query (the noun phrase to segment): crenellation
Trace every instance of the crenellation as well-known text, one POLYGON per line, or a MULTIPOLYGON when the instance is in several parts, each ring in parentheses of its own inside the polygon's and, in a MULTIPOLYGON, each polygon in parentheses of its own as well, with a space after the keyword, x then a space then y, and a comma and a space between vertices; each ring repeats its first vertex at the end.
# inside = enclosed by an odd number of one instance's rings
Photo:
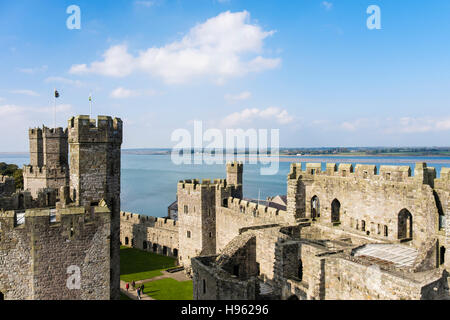
MULTIPOLYGON (((379 173, 375 165, 327 164, 325 172, 321 163, 307 163, 303 171, 301 163, 292 163, 287 179, 286 210, 280 210, 236 197, 224 192, 216 196, 215 211, 215 253, 203 253, 204 243, 192 243, 188 251, 180 245, 180 256, 189 252, 192 261, 189 270, 194 282, 194 298, 199 299, 215 299, 222 297, 245 299, 447 299, 450 295, 448 288, 448 269, 450 265, 448 251, 450 240, 450 169, 442 169, 440 178, 436 180, 436 170, 423 163, 416 164, 414 177, 409 166, 380 166, 379 173), (221 280, 228 277, 239 280, 239 286, 230 286, 221 280), (257 274, 256 291, 243 293, 254 280, 257 274)), ((185 229, 185 223, 200 230, 203 220, 189 220, 189 210, 180 224, 180 240, 185 229)), ((202 193, 185 193, 183 203, 195 203, 202 193)), ((217 186, 215 191, 225 191, 226 187, 217 186)))

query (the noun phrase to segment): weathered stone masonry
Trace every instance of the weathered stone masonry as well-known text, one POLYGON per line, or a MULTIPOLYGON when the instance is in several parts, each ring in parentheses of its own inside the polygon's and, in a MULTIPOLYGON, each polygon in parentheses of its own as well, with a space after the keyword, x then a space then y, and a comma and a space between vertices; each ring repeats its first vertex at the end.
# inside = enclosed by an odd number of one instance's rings
POLYGON ((24 224, 17 225, 16 211, 8 211, 0 214, 0 291, 7 300, 28 300, 101 299, 110 299, 110 281, 109 277, 110 259, 109 247, 110 213, 107 207, 97 207, 87 213, 83 208, 72 208, 56 210, 55 220, 51 220, 51 213, 49 209, 26 210, 24 224), (69 276, 67 272, 68 267, 73 265, 79 267, 81 272, 81 290, 70 290, 66 285, 69 276))
MULTIPOLYGON (((450 299, 448 272, 450 267, 448 250, 449 246, 450 180, 450 169, 443 167, 440 178, 436 180, 436 171, 423 163, 416 164, 413 176, 409 166, 381 166, 378 174, 376 166, 340 164, 327 164, 324 171, 321 164, 306 164, 306 169, 302 170, 301 164, 294 163, 288 176, 287 187, 287 211, 262 206, 236 197, 223 198, 215 203, 216 235, 214 241, 217 253, 202 254, 203 243, 192 241, 191 254, 201 255, 192 259, 192 271, 194 282, 194 295, 196 299, 440 299, 450 299)), ((198 204, 199 198, 193 191, 184 187, 187 191, 183 198, 185 203, 198 204)), ((208 182, 184 182, 185 186, 195 184, 197 189, 213 189, 208 182)), ((189 228, 200 230, 201 219, 191 221, 189 228)), ((184 218, 183 208, 179 207, 180 220, 184 218)))

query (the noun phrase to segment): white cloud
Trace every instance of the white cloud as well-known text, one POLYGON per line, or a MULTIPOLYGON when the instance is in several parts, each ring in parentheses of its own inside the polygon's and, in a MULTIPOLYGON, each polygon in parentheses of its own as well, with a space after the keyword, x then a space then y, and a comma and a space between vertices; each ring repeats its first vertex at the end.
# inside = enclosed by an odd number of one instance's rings
POLYGON ((259 72, 278 67, 281 62, 281 58, 268 58, 262 56, 264 40, 273 35, 275 31, 264 31, 260 26, 250 23, 250 14, 246 11, 232 13, 228 11, 207 20, 207 21, 192 28, 181 40, 170 43, 162 47, 154 47, 141 51, 135 56, 129 53, 126 45, 118 45, 110 47, 103 55, 103 60, 92 62, 89 66, 85 64, 73 65, 69 72, 73 74, 83 74, 92 73, 115 77, 123 77, 139 71, 161 78, 167 83, 182 83, 196 77, 208 77, 219 83, 223 83, 226 79, 238 76, 242 76, 252 72, 259 72))
POLYGON ((40 95, 36 92, 31 90, 21 89, 19 90, 12 90, 11 93, 16 94, 32 96, 38 96, 40 95))
POLYGON ((54 76, 55 77, 49 77, 45 79, 45 82, 48 83, 57 83, 66 84, 79 87, 83 86, 84 84, 82 81, 78 80, 74 80, 62 77, 58 77, 54 76))
POLYGON ((245 91, 238 94, 227 94, 225 95, 225 99, 229 101, 241 101, 246 100, 250 98, 252 94, 248 91, 245 91))
POLYGON ((321 4, 323 8, 324 7, 327 11, 328 9, 328 11, 332 9, 333 5, 333 3, 327 1, 323 1, 321 4))
POLYGON ((249 109, 245 109, 242 111, 233 113, 227 116, 222 120, 221 125, 224 127, 234 127, 243 124, 252 122, 252 121, 264 119, 267 120, 275 120, 276 123, 281 124, 287 124, 293 121, 295 119, 289 115, 287 111, 276 107, 270 107, 263 110, 256 108, 249 109))
POLYGON ((119 87, 117 88, 111 92, 110 97, 117 99, 121 99, 134 97, 145 96, 152 96, 158 93, 154 90, 134 90, 128 89, 121 87, 119 87))
POLYGON ((134 1, 135 5, 147 7, 151 7, 155 5, 155 1, 134 1))
POLYGON ((39 72, 45 72, 48 68, 48 66, 46 65, 42 65, 44 66, 33 68, 19 68, 18 71, 23 73, 32 74, 39 72))

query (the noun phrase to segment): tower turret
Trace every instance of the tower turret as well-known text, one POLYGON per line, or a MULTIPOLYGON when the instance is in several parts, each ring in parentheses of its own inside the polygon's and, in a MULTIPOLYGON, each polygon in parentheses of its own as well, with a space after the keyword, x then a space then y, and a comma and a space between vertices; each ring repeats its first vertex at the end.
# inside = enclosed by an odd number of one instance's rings
POLYGON ((231 162, 227 163, 226 168, 226 180, 228 185, 232 185, 236 186, 236 191, 230 196, 237 198, 242 198, 243 196, 243 192, 242 188, 243 184, 243 164, 244 163, 235 161, 236 162, 231 162))
POLYGON ((111 299, 120 299, 120 261, 119 257, 120 243, 120 177, 122 132, 123 128, 121 119, 107 116, 98 116, 97 121, 85 115, 69 118, 68 125, 68 134, 70 153, 70 194, 72 201, 79 205, 88 207, 97 205, 101 200, 105 201, 111 213, 111 231, 110 235, 111 251, 111 299))
POLYGON ((40 190, 47 189, 54 189, 58 190, 62 187, 67 186, 69 182, 68 154, 68 133, 67 129, 59 128, 48 128, 44 126, 41 128, 35 128, 29 129, 30 157, 30 165, 24 167, 23 173, 24 181, 24 189, 30 191, 33 198, 37 198, 40 190))

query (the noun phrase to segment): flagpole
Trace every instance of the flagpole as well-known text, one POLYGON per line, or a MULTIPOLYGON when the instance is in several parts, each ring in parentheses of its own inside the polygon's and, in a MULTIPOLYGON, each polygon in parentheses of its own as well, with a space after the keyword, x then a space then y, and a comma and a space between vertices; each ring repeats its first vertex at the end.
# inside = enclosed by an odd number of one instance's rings
POLYGON ((55 87, 54 96, 54 127, 56 130, 56 89, 55 87))
POLYGON ((89 97, 90 107, 90 118, 92 118, 92 96, 91 92, 89 97))

